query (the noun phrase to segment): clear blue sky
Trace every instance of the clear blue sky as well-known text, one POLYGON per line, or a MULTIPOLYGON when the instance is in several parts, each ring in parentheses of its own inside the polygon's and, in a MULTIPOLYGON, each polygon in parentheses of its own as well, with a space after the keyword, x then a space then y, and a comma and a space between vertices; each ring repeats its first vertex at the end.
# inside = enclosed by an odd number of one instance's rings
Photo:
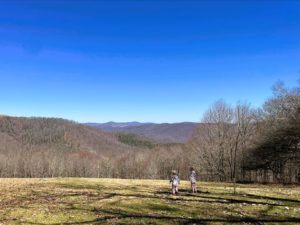
POLYGON ((290 86, 295 86, 300 76, 300 1, 294 1, 146 1, 68 1, 8 1, 2 0, 0 6, 0 114, 23 116, 36 116, 61 117, 81 122, 130 121, 174 122, 183 121, 199 121, 204 111, 215 101, 222 98, 232 105, 239 100, 248 100, 254 106, 259 106, 271 93, 271 86, 280 79, 290 86))

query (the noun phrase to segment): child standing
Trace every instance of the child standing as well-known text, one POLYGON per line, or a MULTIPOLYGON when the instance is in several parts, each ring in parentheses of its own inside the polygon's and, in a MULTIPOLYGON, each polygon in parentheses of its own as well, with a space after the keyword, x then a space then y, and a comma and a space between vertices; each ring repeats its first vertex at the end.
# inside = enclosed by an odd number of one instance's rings
POLYGON ((196 173, 194 169, 193 168, 192 166, 190 169, 190 177, 191 187, 192 193, 196 193, 197 192, 196 185, 196 173))
POLYGON ((172 184, 172 193, 173 195, 178 194, 178 187, 180 180, 179 182, 179 178, 176 171, 174 169, 172 172, 172 175, 170 179, 170 183, 172 184))

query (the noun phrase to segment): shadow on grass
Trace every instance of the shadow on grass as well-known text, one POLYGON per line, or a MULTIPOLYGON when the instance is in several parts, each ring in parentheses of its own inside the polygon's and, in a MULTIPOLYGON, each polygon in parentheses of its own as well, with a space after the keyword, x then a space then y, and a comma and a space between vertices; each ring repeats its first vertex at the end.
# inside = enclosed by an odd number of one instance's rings
MULTIPOLYGON (((257 204, 269 206, 268 208, 260 212, 260 214, 257 218, 251 217, 243 217, 225 216, 222 218, 199 218, 181 217, 161 215, 156 214, 163 210, 167 211, 168 209, 164 207, 157 208, 153 206, 153 213, 149 214, 133 213, 118 209, 114 210, 100 209, 94 209, 79 207, 74 207, 73 203, 63 202, 66 206, 63 210, 80 210, 94 213, 98 218, 94 220, 77 222, 61 223, 52 223, 52 225, 56 225, 63 224, 67 225, 74 224, 101 224, 105 222, 110 222, 110 220, 119 219, 124 223, 122 220, 132 219, 137 221, 142 220, 155 220, 169 224, 176 223, 185 225, 190 224, 203 224, 205 225, 211 223, 238 224, 242 223, 257 224, 263 224, 274 223, 278 224, 285 223, 296 224, 300 223, 300 218, 290 217, 285 218, 268 216, 267 213, 275 207, 278 206, 285 206, 285 204, 300 204, 299 200, 279 198, 249 194, 239 194, 233 195, 230 193, 221 193, 199 192, 197 194, 193 194, 186 190, 181 190, 179 195, 175 197, 171 196, 170 192, 166 189, 161 191, 154 192, 150 190, 148 195, 143 193, 131 194, 126 194, 113 192, 108 192, 110 189, 102 186, 87 186, 79 184, 80 185, 60 185, 61 187, 71 189, 89 189, 96 190, 96 193, 82 192, 74 193, 48 194, 38 197, 48 197, 49 199, 62 198, 70 196, 80 196, 85 195, 91 197, 98 201, 104 200, 116 197, 122 197, 129 198, 133 197, 138 198, 145 198, 163 200, 167 201, 182 202, 216 203, 225 204, 257 204), (281 204, 276 203, 264 202, 265 201, 277 201, 281 204), (241 199, 235 199, 239 197, 242 198, 248 198, 247 200, 241 199)), ((41 225, 48 224, 50 223, 34 223, 26 222, 26 224, 41 225)), ((114 224, 119 224, 114 221, 114 224)))
MULTIPOLYGON (((268 217, 266 213, 274 208, 277 204, 231 199, 224 198, 220 199, 213 196, 209 196, 211 193, 192 194, 185 192, 179 196, 174 198, 166 195, 170 195, 170 193, 161 191, 155 194, 151 193, 149 195, 137 194, 106 193, 101 193, 103 195, 96 199, 99 201, 116 197, 123 197, 150 198, 171 201, 177 201, 200 202, 211 203, 234 204, 238 203, 255 204, 261 204, 268 205, 268 208, 260 212, 260 216, 258 218, 248 217, 243 217, 225 216, 222 218, 193 218, 187 217, 169 216, 157 214, 161 211, 168 211, 168 209, 164 207, 157 208, 155 206, 151 209, 155 211, 151 214, 133 213, 118 209, 113 210, 111 209, 92 208, 74 207, 73 203, 67 204, 66 202, 66 206, 63 210, 80 210, 93 213, 98 218, 94 220, 76 222, 58 223, 53 223, 50 225, 56 225, 63 224, 67 225, 76 224, 99 224, 112 222, 114 225, 119 223, 115 221, 110 221, 117 219, 122 224, 127 223, 126 219, 139 221, 143 220, 150 221, 164 222, 167 224, 175 223, 184 225, 193 224, 201 224, 205 225, 211 223, 238 224, 244 223, 253 224, 264 224, 273 223, 280 224, 285 223, 296 224, 300 223, 300 218, 291 217, 281 218, 268 217), (179 198, 189 196, 196 197, 199 199, 191 199, 179 198), (198 198, 207 198, 214 200, 210 201, 198 198)), ((26 224, 40 225, 51 224, 49 223, 38 223, 26 222, 26 224)), ((60 195, 64 197, 64 194, 60 195)), ((254 198, 256 196, 250 196, 254 198)))
POLYGON ((300 204, 300 200, 292 199, 279 198, 275 197, 263 196, 251 194, 242 194, 242 196, 253 198, 259 199, 263 199, 275 201, 287 202, 300 204))
MULTIPOLYGON (((264 205, 279 206, 283 206, 285 205, 275 203, 263 202, 258 201, 242 200, 232 198, 228 197, 229 198, 220 197, 210 196, 211 193, 207 192, 202 192, 194 194, 190 193, 182 193, 182 191, 176 196, 181 197, 194 197, 194 199, 174 198, 162 198, 165 199, 176 201, 183 201, 202 202, 211 203, 230 204, 259 204, 264 205), (212 199, 210 200, 203 200, 205 199, 212 199)), ((163 192, 159 191, 161 192, 155 192, 158 194, 170 195, 170 193, 168 192, 163 192)))
POLYGON ((39 196, 39 199, 43 198, 49 201, 60 198, 81 196, 85 196, 90 197, 98 201, 104 200, 108 198, 112 198, 116 196, 125 197, 145 198, 165 200, 168 201, 178 201, 191 202, 208 203, 231 204, 256 204, 274 206, 285 206, 285 204, 271 203, 270 202, 256 201, 254 200, 264 200, 281 201, 285 203, 297 203, 300 201, 294 200, 283 199, 277 198, 267 197, 245 194, 241 194, 232 196, 224 197, 212 196, 215 195, 219 195, 224 196, 229 194, 222 193, 218 193, 214 194, 207 192, 202 192, 195 194, 190 193, 186 191, 181 191, 179 195, 177 195, 175 199, 168 191, 160 191, 152 193, 151 191, 149 195, 141 194, 126 194, 118 193, 102 192, 101 194, 97 193, 82 192, 74 193, 70 193, 52 194, 48 193, 43 195, 44 196, 39 196), (240 199, 236 199, 233 197, 243 197, 252 198, 253 200, 240 199), (192 198, 185 198, 183 197, 194 197, 192 198))
MULTIPOLYGON (((223 193, 225 192, 217 193, 213 193, 206 191, 207 192, 198 191, 198 193, 194 194, 193 194, 188 190, 180 190, 180 196, 184 196, 199 197, 204 198, 203 194, 207 195, 206 197, 209 195, 217 195, 231 197, 237 197, 254 199, 261 200, 271 201, 275 201, 296 205, 300 204, 300 200, 294 199, 284 198, 265 196, 257 195, 253 194, 239 193, 234 194, 232 193, 223 193)), ((170 192, 166 191, 160 191, 155 193, 159 194, 170 194, 170 192)), ((268 203, 266 204, 275 205, 283 205, 281 204, 276 204, 268 203)), ((225 200, 229 198, 226 198, 220 197, 219 199, 225 200)), ((235 199, 230 198, 230 200, 236 201, 240 201, 235 199)), ((250 203, 252 202, 248 200, 246 200, 245 201, 247 201, 250 203)), ((245 200, 241 200, 242 201, 244 201, 245 200)))
MULTIPOLYGON (((220 195, 225 196, 240 197, 244 197, 263 200, 278 201, 288 203, 293 203, 300 204, 300 200, 274 197, 265 196, 250 194, 242 194, 242 193, 234 195, 230 193, 215 193, 198 191, 198 193, 197 194, 193 194, 188 190, 184 189, 186 190, 180 190, 180 195, 178 196, 188 196, 199 197, 201 193, 203 198, 203 194, 207 195, 220 195)), ((55 184, 63 188, 72 189, 76 189, 80 190, 84 189, 91 190, 99 191, 110 190, 111 188, 107 186, 103 185, 95 184, 90 184, 92 185, 82 183, 74 184, 57 183, 55 184)), ((160 194, 164 194, 168 195, 171 193, 168 191, 160 191, 156 192, 151 192, 149 193, 160 194)), ((242 201, 244 200, 237 200, 225 198, 218 198, 221 200, 232 200, 234 204, 235 203, 239 203, 237 202, 242 201)), ((138 191, 138 187, 130 187, 126 186, 126 190, 138 191)), ((114 187, 115 191, 116 189, 120 190, 124 190, 124 186, 119 188, 114 187)), ((248 200, 243 201, 246 203, 259 203, 257 202, 252 202, 248 200)), ((273 204, 271 203, 267 203, 271 205, 273 204)), ((137 192, 141 192, 140 190, 137 192)))
MULTIPOLYGON (((259 219, 248 217, 244 217, 244 218, 229 216, 221 219, 217 218, 216 219, 212 218, 206 219, 208 218, 189 218, 170 216, 166 216, 151 214, 139 214, 129 213, 125 211, 121 210, 113 210, 95 209, 91 210, 100 217, 96 218, 98 219, 93 220, 77 222, 63 223, 53 223, 50 225, 58 225, 65 224, 63 225, 80 224, 100 224, 104 222, 108 222, 111 220, 116 219, 121 220, 125 219, 138 220, 147 219, 154 220, 158 220, 162 222, 165 221, 169 224, 174 223, 178 223, 183 225, 194 224, 203 224, 203 225, 214 222, 219 223, 233 224, 246 223, 256 224, 269 223, 275 223, 279 224, 284 223, 300 223, 300 218, 291 218, 279 219, 273 218, 259 219)), ((47 223, 36 223, 26 222, 26 224, 39 225, 44 225, 47 223)), ((117 224, 114 220, 113 224, 117 224)))

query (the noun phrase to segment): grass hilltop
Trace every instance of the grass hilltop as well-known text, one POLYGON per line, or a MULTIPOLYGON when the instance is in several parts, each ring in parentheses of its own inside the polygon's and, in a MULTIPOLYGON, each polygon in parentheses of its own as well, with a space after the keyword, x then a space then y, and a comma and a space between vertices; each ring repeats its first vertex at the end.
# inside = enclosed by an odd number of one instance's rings
POLYGON ((95 179, 79 178, 59 178, 55 179, 0 179, 0 191, 0 224, 130 224, 274 224, 300 224, 300 186, 290 186, 238 185, 236 195, 232 194, 232 184, 199 183, 199 193, 193 195, 189 193, 189 182, 181 181, 179 196, 170 196, 168 181, 150 180, 95 179))

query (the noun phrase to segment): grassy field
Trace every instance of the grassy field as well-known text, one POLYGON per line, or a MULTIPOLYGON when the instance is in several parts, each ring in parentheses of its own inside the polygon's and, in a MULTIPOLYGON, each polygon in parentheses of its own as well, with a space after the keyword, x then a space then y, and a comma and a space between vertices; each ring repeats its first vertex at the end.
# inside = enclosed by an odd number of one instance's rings
POLYGON ((68 179, 63 178, 59 179, 0 179, 0 224, 131 224, 300 224, 300 186, 238 185, 236 195, 232 195, 232 185, 216 183, 199 183, 199 193, 195 194, 189 193, 189 183, 182 181, 180 187, 180 193, 177 197, 170 195, 168 181, 146 180, 95 179, 68 179))

